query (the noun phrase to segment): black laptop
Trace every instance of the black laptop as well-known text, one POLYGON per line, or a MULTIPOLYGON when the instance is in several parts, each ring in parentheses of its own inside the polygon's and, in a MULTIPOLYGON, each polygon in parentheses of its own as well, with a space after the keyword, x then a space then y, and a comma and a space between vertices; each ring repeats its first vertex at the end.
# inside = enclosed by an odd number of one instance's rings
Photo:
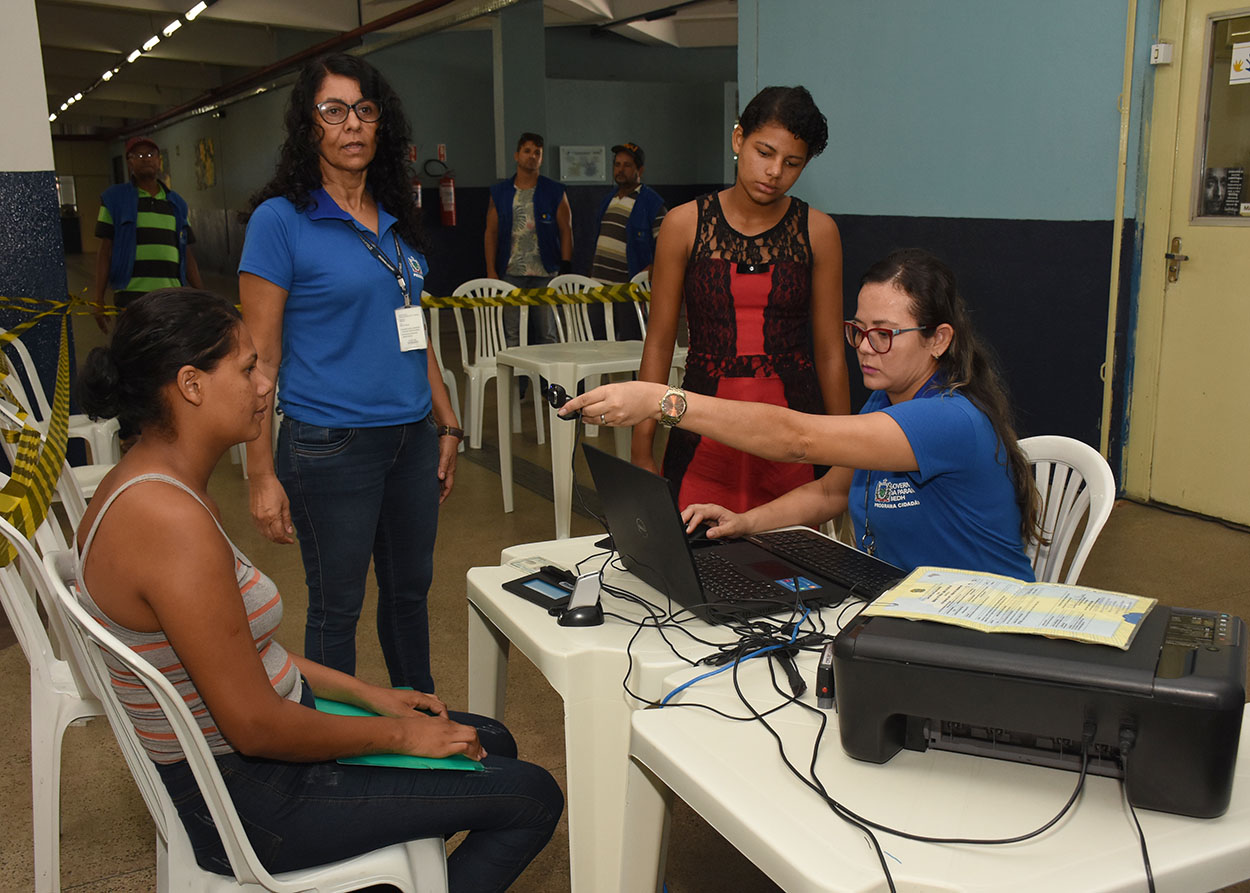
POLYGON ((670 481, 584 443, 584 453, 605 513, 613 544, 627 569, 683 607, 713 618, 786 612, 801 604, 813 607, 836 605, 850 595, 871 600, 905 576, 902 570, 807 529, 780 530, 739 539, 692 540, 687 536, 670 481))

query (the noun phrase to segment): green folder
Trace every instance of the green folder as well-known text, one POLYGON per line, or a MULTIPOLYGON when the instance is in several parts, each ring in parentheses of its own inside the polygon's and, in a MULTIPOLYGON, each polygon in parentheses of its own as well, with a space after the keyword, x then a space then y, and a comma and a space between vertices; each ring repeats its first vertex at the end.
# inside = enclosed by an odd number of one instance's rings
MULTIPOLYGON (((422 769, 480 770, 484 768, 481 763, 459 754, 443 758, 424 757, 401 754, 375 754, 340 758, 336 762, 348 765, 386 766, 399 768, 422 769)), ((347 716, 378 716, 375 712, 349 704, 320 698, 315 698, 315 709, 326 713, 347 716)))

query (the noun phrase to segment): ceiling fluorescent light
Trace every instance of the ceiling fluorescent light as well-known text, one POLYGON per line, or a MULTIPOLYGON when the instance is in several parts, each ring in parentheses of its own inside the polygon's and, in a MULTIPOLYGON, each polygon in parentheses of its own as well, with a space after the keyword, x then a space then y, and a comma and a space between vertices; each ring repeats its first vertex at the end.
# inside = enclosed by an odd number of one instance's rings
POLYGON ((142 50, 137 49, 132 51, 127 58, 127 62, 132 63, 136 61, 142 54, 142 50))
POLYGON ((57 115, 55 113, 51 113, 53 114, 50 114, 48 120, 50 123, 55 121, 57 119, 57 115))
POLYGON ((158 35, 154 35, 146 41, 142 46, 142 50, 145 52, 151 51, 160 42, 160 38, 158 35))
POLYGON ((110 80, 114 75, 114 69, 109 69, 104 72, 101 76, 102 81, 106 81, 110 80))
POLYGON ((185 18, 188 22, 192 21, 207 9, 207 2, 199 2, 185 13, 185 18))
POLYGON ((66 105, 70 105, 74 104, 76 100, 73 96, 66 100, 66 105))
POLYGON ((62 111, 66 111, 68 108, 69 103, 67 102, 61 104, 60 109, 62 111))
POLYGON ((80 101, 82 98, 82 94, 81 92, 74 94, 74 101, 80 101))
POLYGON ((162 31, 163 34, 167 39, 183 25, 180 19, 175 19, 168 24, 162 31))

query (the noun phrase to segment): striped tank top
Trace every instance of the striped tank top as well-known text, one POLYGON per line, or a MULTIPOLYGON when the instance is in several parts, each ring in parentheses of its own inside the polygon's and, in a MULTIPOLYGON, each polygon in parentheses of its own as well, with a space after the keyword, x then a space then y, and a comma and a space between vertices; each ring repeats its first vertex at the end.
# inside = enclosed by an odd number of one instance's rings
MULTIPOLYGON (((76 595, 87 612, 120 640, 164 674, 182 696, 215 756, 235 751, 222 735, 189 675, 162 631, 148 632, 130 630, 115 623, 94 603, 83 581, 83 567, 100 523, 115 499, 134 484, 146 481, 162 481, 185 491, 203 505, 203 501, 188 487, 174 478, 159 474, 144 474, 127 481, 109 497, 92 524, 78 558, 76 595)), ((299 702, 302 690, 301 676, 289 654, 272 636, 282 617, 281 598, 273 581, 255 568, 230 540, 214 517, 218 529, 232 549, 239 588, 257 650, 272 685, 281 697, 299 702)), ((106 653, 105 657, 114 690, 125 708, 140 740, 152 760, 160 764, 177 763, 185 758, 171 726, 158 706, 135 675, 106 653)))

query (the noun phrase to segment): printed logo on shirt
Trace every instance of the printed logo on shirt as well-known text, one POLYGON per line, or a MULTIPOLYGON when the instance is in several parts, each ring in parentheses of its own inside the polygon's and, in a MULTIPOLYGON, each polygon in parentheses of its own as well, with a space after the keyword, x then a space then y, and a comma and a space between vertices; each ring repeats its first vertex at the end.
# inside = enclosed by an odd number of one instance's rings
POLYGON ((877 482, 874 493, 874 500, 875 508, 884 509, 906 508, 919 505, 918 495, 909 480, 893 481, 884 479, 877 482))
POLYGON ((423 276, 419 262, 415 257, 409 256, 407 259, 410 269, 415 276, 423 276))

